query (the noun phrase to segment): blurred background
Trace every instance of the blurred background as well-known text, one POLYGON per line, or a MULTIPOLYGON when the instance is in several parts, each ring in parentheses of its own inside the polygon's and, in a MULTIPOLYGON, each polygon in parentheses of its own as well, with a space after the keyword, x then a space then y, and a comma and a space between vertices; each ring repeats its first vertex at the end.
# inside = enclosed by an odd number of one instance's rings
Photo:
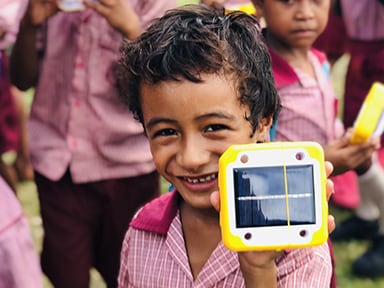
MULTIPOLYGON (((368 242, 360 241, 352 241, 348 242, 334 243, 337 281, 338 287, 345 288, 375 288, 384 287, 384 278, 376 279, 362 279, 354 277, 350 270, 352 262, 362 254, 367 248, 368 242)), ((29 220, 31 230, 35 244, 39 252, 41 251, 41 244, 43 235, 42 222, 40 216, 40 210, 35 185, 33 181, 25 181, 19 183, 17 189, 17 193, 24 209, 25 213, 29 220)), ((349 59, 347 53, 336 62, 332 70, 332 78, 336 92, 340 101, 340 107, 339 111, 342 111, 344 81, 346 69, 349 59)), ((352 212, 349 210, 330 206, 330 213, 334 215, 337 223, 350 216, 352 212)), ((106 287, 101 278, 96 271, 92 271, 92 277, 91 288, 97 288, 106 287)), ((25 100, 28 106, 33 96, 33 90, 29 90, 26 94, 25 100)), ((179 5, 194 3, 199 1, 187 0, 179 0, 179 5)), ((168 184, 162 180, 162 190, 164 194, 168 190, 168 184)), ((43 286, 46 288, 53 287, 46 278, 43 286)))

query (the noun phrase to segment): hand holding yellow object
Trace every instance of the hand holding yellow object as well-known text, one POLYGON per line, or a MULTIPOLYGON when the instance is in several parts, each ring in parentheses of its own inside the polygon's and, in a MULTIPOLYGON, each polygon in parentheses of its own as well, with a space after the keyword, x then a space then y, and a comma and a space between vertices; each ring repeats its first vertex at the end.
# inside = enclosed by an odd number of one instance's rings
POLYGON ((384 127, 384 85, 378 82, 374 82, 360 110, 355 122, 350 140, 351 144, 356 144, 363 143, 367 142, 369 138, 374 137, 379 137, 383 133, 384 127))

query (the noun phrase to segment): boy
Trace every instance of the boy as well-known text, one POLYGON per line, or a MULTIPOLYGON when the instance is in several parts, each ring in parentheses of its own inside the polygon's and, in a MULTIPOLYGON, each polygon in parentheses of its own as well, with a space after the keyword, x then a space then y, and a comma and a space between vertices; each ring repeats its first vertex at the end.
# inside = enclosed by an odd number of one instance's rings
MULTIPOLYGON (((320 34, 325 28, 329 14, 330 0, 322 0, 318 1, 306 0, 288 1, 266 0, 262 1, 254 0, 253 2, 262 14, 266 22, 265 39, 271 50, 273 69, 277 87, 282 101, 282 108, 277 125, 276 140, 285 141, 303 141, 307 140, 316 141, 323 145, 326 159, 334 164, 334 174, 340 174, 353 168, 359 176, 358 180, 361 197, 361 204, 358 210, 359 215, 369 218, 373 215, 380 214, 380 235, 376 235, 378 231, 377 222, 369 225, 356 221, 348 227, 342 226, 333 233, 332 239, 337 240, 342 230, 349 229, 360 230, 359 237, 377 237, 378 243, 384 243, 384 207, 384 179, 382 170, 376 161, 372 158, 372 153, 378 148, 378 139, 372 139, 367 143, 359 145, 350 145, 347 134, 343 136, 343 129, 336 117, 334 93, 327 75, 328 67, 324 55, 313 49, 312 45, 320 34)), ((384 254, 383 246, 374 245, 370 251, 355 263, 354 270, 360 275, 380 275, 383 266, 372 259, 384 254), (362 258, 365 265, 361 265, 362 258)))
POLYGON ((123 50, 121 87, 123 98, 135 116, 143 125, 147 135, 156 167, 160 174, 174 186, 175 190, 153 201, 140 210, 132 222, 124 240, 119 278, 119 287, 324 287, 329 287, 332 268, 327 244, 312 248, 298 249, 281 253, 274 251, 236 253, 225 248, 222 243, 219 223, 217 181, 219 156, 232 144, 263 142, 267 139, 273 115, 278 111, 280 104, 274 85, 268 52, 261 39, 255 18, 241 12, 225 14, 223 10, 214 10, 202 5, 192 5, 170 11, 153 23, 141 37, 125 46, 123 50))

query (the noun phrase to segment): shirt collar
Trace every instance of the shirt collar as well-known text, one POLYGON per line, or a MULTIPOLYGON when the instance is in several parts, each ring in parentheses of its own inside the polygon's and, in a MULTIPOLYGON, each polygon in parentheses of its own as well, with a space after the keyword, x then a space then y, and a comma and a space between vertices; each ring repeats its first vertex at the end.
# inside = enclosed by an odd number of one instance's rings
POLYGON ((284 87, 298 82, 299 81, 299 77, 298 76, 294 70, 285 59, 284 59, 271 49, 269 47, 269 52, 271 56, 272 64, 273 75, 275 80, 275 84, 277 89, 280 89, 284 87))
POLYGON ((130 227, 141 230, 162 234, 167 234, 170 226, 177 212, 179 195, 177 191, 173 189, 173 191, 159 197, 148 203, 140 209, 131 222, 130 227))

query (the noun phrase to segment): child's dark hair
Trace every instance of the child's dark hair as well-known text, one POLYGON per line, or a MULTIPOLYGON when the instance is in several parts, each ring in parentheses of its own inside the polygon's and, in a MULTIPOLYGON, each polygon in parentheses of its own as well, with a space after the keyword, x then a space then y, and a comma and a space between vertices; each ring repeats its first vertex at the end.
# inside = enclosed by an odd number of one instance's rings
POLYGON ((140 87, 142 83, 156 84, 162 81, 178 81, 184 79, 197 83, 201 82, 201 75, 208 74, 228 75, 230 79, 234 79, 237 89, 240 102, 250 107, 250 115, 245 115, 246 119, 252 123, 254 133, 261 118, 273 116, 280 109, 280 102, 274 84, 271 68, 271 62, 268 51, 262 40, 258 23, 255 18, 242 12, 231 12, 226 14, 224 10, 218 10, 202 5, 188 5, 168 11, 163 17, 156 19, 140 37, 134 41, 125 43, 122 49, 120 76, 120 87, 123 100, 128 104, 136 119, 143 123, 143 118, 140 100, 140 87))

